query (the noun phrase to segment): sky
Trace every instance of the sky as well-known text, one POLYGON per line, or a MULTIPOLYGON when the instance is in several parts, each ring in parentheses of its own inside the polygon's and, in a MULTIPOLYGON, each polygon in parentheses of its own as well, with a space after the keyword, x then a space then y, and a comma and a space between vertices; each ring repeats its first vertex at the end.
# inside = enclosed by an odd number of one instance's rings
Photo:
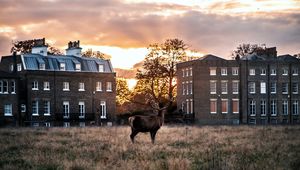
POLYGON ((110 55, 113 67, 129 69, 136 63, 141 62, 147 53, 147 45, 155 43, 161 43, 170 38, 180 38, 188 45, 189 49, 197 51, 201 54, 213 54, 221 57, 228 58, 233 50, 241 43, 249 43, 264 44, 268 47, 276 46, 279 54, 295 54, 300 53, 300 0, 245 0, 241 1, 233 0, 229 1, 209 0, 187 0, 181 1, 167 0, 46 0, 0 0, 0 55, 8 55, 13 41, 46 37, 47 42, 63 50, 69 41, 80 40, 83 50, 90 48, 110 55))

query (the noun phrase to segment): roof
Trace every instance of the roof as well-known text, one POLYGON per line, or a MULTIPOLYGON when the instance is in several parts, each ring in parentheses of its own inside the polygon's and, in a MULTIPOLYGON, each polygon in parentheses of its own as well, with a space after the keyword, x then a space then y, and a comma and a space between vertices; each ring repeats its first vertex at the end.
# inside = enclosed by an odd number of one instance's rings
POLYGON ((77 64, 81 64, 81 71, 84 72, 99 72, 98 69, 98 65, 103 65, 104 67, 104 72, 113 72, 113 69, 109 60, 100 59, 96 58, 81 57, 77 57, 72 55, 53 55, 43 56, 39 54, 25 54, 21 57, 23 57, 23 61, 25 66, 25 70, 39 70, 39 65, 41 64, 45 64, 45 70, 56 71, 62 71, 64 70, 60 70, 60 64, 63 63, 65 64, 65 71, 77 71, 74 69, 76 69, 75 65, 77 64))
POLYGON ((299 62, 300 60, 300 59, 295 57, 288 54, 284 55, 282 55, 278 56, 278 60, 285 61, 294 61, 299 62))
POLYGON ((215 61, 220 60, 224 61, 226 60, 222 58, 211 54, 209 54, 204 56, 200 58, 199 59, 199 60, 208 61, 215 61))

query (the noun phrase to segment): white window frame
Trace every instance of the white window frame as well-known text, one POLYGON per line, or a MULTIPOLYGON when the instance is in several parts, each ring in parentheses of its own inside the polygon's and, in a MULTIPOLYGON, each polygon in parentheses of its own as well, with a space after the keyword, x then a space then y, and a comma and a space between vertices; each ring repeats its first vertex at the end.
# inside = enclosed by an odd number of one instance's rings
POLYGON ((63 82, 63 91, 70 91, 69 82, 63 82))
POLYGON ((270 93, 272 94, 276 94, 277 92, 277 82, 271 82, 270 93))
POLYGON ((292 93, 294 94, 298 94, 299 88, 299 83, 297 82, 293 82, 292 85, 292 93), (295 85, 297 86, 294 86, 295 85))
POLYGON ((65 128, 69 128, 70 126, 70 122, 64 122, 64 126, 65 128))
POLYGON ((210 80, 210 94, 217 94, 217 81, 215 80, 210 80))
POLYGON ((9 88, 8 90, 9 85, 7 80, 3 80, 2 83, 2 88, 3 92, 2 90, 3 94, 8 94, 9 88))
POLYGON ((190 76, 189 75, 189 68, 186 68, 186 77, 190 76))
POLYGON ((191 66, 190 69, 190 76, 193 76, 193 70, 191 66))
POLYGON ((282 103, 282 114, 284 115, 288 115, 289 113, 288 104, 288 100, 283 100, 282 103))
POLYGON ((26 112, 26 105, 25 104, 21 104, 21 112, 24 113, 26 112))
POLYGON ((276 69, 274 68, 272 68, 270 74, 271 76, 275 76, 277 73, 276 74, 276 69))
POLYGON ((217 99, 210 99, 210 113, 213 114, 217 114, 217 99), (216 103, 215 104, 214 109, 215 111, 214 112, 211 110, 212 106, 212 102, 216 103))
POLYGON ((271 100, 270 104, 271 104, 270 110, 271 116, 276 116, 277 114, 277 105, 276 100, 271 100))
POLYGON ((98 72, 104 72, 104 65, 102 64, 98 64, 98 72))
POLYGON ((266 75, 266 71, 267 72, 265 68, 262 68, 261 71, 260 75, 266 75))
POLYGON ((260 111, 261 116, 266 116, 266 100, 264 99, 262 99, 260 103, 260 110, 261 112, 260 111))
POLYGON ((239 112, 239 99, 232 99, 232 112, 234 114, 238 114, 239 112), (234 104, 233 103, 236 102, 237 102, 237 112, 234 112, 234 104))
POLYGON ((49 91, 50 89, 50 82, 46 81, 44 83, 44 89, 42 90, 46 91, 49 91))
POLYGON ((39 116, 39 104, 38 100, 33 100, 32 103, 32 116, 39 116))
POLYGON ((285 82, 283 83, 282 84, 282 94, 288 94, 288 90, 290 90, 288 88, 289 84, 285 82))
POLYGON ((209 68, 210 70, 210 76, 216 76, 217 74, 217 68, 215 67, 211 67, 209 68))
POLYGON ((228 68, 225 67, 221 68, 221 76, 227 76, 227 69, 228 68))
POLYGON ((233 67, 232 70, 232 75, 236 76, 239 75, 239 68, 237 67, 233 67))
POLYGON ((189 114, 190 112, 190 110, 189 99, 186 99, 186 114, 189 114))
POLYGON ((298 100, 294 100, 292 106, 292 114, 294 115, 298 115, 299 113, 299 101, 298 100))
POLYGON ((194 111, 193 104, 193 99, 190 99, 190 112, 192 115, 194 111))
POLYGON ((112 92, 112 82, 106 82, 106 91, 108 92, 112 92))
POLYGON ((186 70, 182 69, 182 77, 185 77, 185 71, 186 70))
POLYGON ((22 66, 19 62, 17 65, 17 71, 22 71, 22 66))
POLYGON ((249 90, 250 95, 251 94, 255 94, 256 92, 256 86, 255 88, 256 84, 255 82, 249 82, 248 86, 249 90))
POLYGON ((14 70, 14 64, 10 64, 9 67, 10 72, 13 72, 14 70))
POLYGON ((11 83, 11 94, 16 94, 16 84, 15 80, 12 80, 11 83))
POLYGON ((63 101, 63 118, 69 118, 70 116, 70 105, 69 101, 63 101))
POLYGON ((78 87, 78 91, 85 91, 85 83, 83 82, 79 82, 78 87))
POLYGON ((5 104, 4 107, 4 116, 13 116, 12 113, 12 104, 5 104))
POLYGON ((223 80, 222 82, 221 80, 221 94, 228 94, 228 81, 227 80, 223 80), (223 86, 224 85, 226 86, 223 86))
POLYGON ((292 71, 292 75, 294 76, 298 76, 298 68, 293 68, 292 71))
POLYGON ((260 82, 260 93, 262 94, 266 94, 267 92, 266 87, 267 89, 266 84, 266 82, 260 82))
POLYGON ((78 105, 79 107, 79 118, 85 118, 85 102, 83 101, 79 101, 78 105))
POLYGON ((239 94, 239 81, 237 80, 233 80, 232 83, 232 93, 235 94, 239 94))
POLYGON ((3 80, 0 80, 0 94, 4 93, 3 92, 3 80))
POLYGON ((39 70, 45 70, 46 68, 45 63, 39 63, 39 70))
POLYGON ((32 84, 32 90, 36 90, 34 91, 39 90, 38 87, 38 81, 33 81, 32 84))
POLYGON ((98 81, 97 83, 96 81, 96 91, 102 91, 102 82, 98 81))
POLYGON ((189 87, 190 90, 190 94, 193 94, 193 81, 190 81, 190 89, 189 87))
POLYGON ((282 68, 282 74, 283 76, 287 76, 288 74, 288 68, 282 68))
POLYGON ((50 106, 51 108, 50 101, 49 100, 45 100, 43 104, 44 104, 44 116, 50 116, 50 106))
POLYGON ((101 101, 100 104, 100 115, 101 113, 100 118, 102 119, 106 119, 107 117, 107 112, 106 108, 107 110, 106 106, 106 102, 105 101, 101 101))
POLYGON ((182 94, 185 95, 186 94, 185 83, 186 82, 182 82, 182 94))
POLYGON ((81 64, 80 63, 76 63, 75 66, 75 71, 81 71, 81 64))
POLYGON ((229 104, 228 103, 228 99, 221 99, 221 113, 223 114, 227 114, 228 112, 228 108, 229 104), (225 106, 226 110, 224 111, 223 111, 223 103, 227 104, 225 105, 226 107, 225 106))
POLYGON ((250 116, 255 116, 256 114, 256 101, 254 100, 250 100, 249 105, 249 112, 250 116))
POLYGON ((189 82, 187 80, 185 84, 186 84, 186 95, 189 95, 189 82))
POLYGON ((255 74, 255 70, 256 69, 253 68, 249 69, 249 74, 250 76, 254 76, 255 74))
POLYGON ((65 71, 66 69, 66 64, 64 63, 60 63, 59 67, 60 65, 60 71, 65 71))

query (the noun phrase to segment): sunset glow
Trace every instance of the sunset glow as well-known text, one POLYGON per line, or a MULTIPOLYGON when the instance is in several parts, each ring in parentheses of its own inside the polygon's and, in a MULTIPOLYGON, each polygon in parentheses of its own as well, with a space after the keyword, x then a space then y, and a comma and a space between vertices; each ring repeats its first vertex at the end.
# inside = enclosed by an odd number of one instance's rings
POLYGON ((39 0, 17 1, 1 0, 0 5, 0 55, 8 55, 12 41, 45 37, 51 45, 64 50, 68 41, 80 40, 84 51, 91 48, 95 51, 100 51, 111 56, 113 67, 127 69, 132 68, 134 64, 142 61, 147 53, 147 45, 154 43, 160 43, 169 38, 179 38, 188 44, 190 50, 194 50, 200 56, 210 53, 227 58, 233 49, 241 43, 250 43, 265 44, 269 46, 277 46, 278 54, 284 54, 288 53, 292 55, 299 53, 300 29, 300 1, 294 0, 277 1, 273 0, 256 0, 234 1, 204 0, 199 1, 193 0, 178 1, 170 0, 131 0, 121 1, 117 0, 105 1, 94 0, 86 1, 80 0, 76 1, 60 0, 39 0))

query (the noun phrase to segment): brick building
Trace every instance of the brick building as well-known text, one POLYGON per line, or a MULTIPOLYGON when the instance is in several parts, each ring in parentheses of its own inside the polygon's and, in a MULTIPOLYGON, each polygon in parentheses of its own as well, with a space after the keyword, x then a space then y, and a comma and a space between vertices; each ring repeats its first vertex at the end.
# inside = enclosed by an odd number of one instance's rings
POLYGON ((290 55, 277 56, 276 48, 268 48, 262 51, 258 51, 251 55, 235 60, 228 60, 212 55, 207 55, 199 59, 180 63, 177 66, 178 73, 177 77, 178 81, 177 96, 177 100, 178 110, 193 118, 197 122, 201 124, 294 124, 299 123, 299 104, 300 100, 299 89, 300 77, 298 73, 300 66, 300 59, 290 55))
POLYGON ((45 126, 60 125, 69 126, 73 123, 83 125, 87 122, 102 122, 114 120, 115 107, 116 89, 115 74, 109 60, 106 60, 81 56, 81 50, 79 42, 70 42, 66 51, 66 55, 48 55, 45 43, 45 39, 35 40, 35 45, 32 49, 32 53, 26 54, 7 56, 2 57, 0 65, 0 104, 0 115, 3 122, 13 122, 16 124, 28 124, 36 126, 45 126), (9 90, 4 91, 4 87, 9 90))

